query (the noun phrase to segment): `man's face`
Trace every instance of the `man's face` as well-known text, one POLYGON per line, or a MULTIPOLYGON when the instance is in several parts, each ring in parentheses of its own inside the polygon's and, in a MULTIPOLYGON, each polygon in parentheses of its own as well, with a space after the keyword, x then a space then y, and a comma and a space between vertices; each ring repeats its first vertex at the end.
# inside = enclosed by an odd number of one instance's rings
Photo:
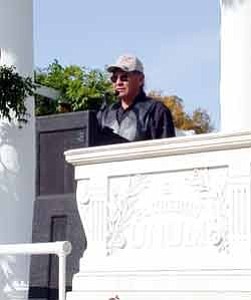
POLYGON ((141 86, 144 84, 144 76, 142 73, 136 72, 125 72, 121 70, 117 70, 112 74, 111 79, 114 90, 118 93, 118 97, 125 100, 130 102, 131 101, 139 94, 141 86))

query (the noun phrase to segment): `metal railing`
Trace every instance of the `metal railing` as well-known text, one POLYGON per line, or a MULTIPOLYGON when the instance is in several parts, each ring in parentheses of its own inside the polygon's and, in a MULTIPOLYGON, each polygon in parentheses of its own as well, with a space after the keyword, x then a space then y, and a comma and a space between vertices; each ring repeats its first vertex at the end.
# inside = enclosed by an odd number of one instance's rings
POLYGON ((37 255, 54 254, 58 256, 59 260, 59 296, 59 300, 66 300, 66 258, 68 254, 72 251, 71 243, 67 241, 62 242, 39 243, 29 244, 12 244, 0 245, 0 255, 20 255, 18 254, 27 255, 37 255))

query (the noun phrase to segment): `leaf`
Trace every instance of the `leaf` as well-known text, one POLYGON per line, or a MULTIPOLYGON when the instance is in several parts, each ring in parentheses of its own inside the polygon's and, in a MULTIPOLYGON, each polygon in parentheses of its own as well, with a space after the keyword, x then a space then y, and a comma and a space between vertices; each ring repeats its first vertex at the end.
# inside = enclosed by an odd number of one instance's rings
MULTIPOLYGON (((43 70, 36 70, 36 82, 42 85, 54 88, 60 91, 60 99, 71 105, 73 111, 85 110, 99 107, 102 103, 105 94, 109 94, 108 101, 111 102, 115 100, 115 97, 111 96, 112 86, 106 73, 96 69, 89 70, 88 68, 74 65, 71 65, 64 67, 55 59, 54 62, 47 68, 43 70)), ((53 111, 52 103, 47 101, 43 108, 42 98, 40 98, 40 101, 36 101, 36 111, 40 113, 46 112, 45 114, 53 111), (46 111, 46 105, 47 106, 47 113, 46 111)), ((54 113, 57 112, 55 108, 54 113)))
POLYGON ((196 134, 212 132, 213 128, 211 122, 210 117, 207 111, 203 109, 199 108, 193 111, 192 114, 188 114, 185 110, 184 105, 184 101, 176 95, 168 96, 164 95, 160 92, 156 91, 149 92, 149 96, 155 99, 164 103, 164 105, 168 107, 171 111, 175 127, 178 129, 187 130, 194 130, 196 134))
POLYGON ((34 90, 35 92, 36 87, 33 83, 31 77, 23 77, 16 72, 14 66, 8 67, 4 65, 0 67, 0 109, 1 117, 7 118, 10 122, 14 117, 18 122, 20 127, 22 127, 22 124, 27 122, 28 115, 25 103, 27 97, 34 95, 34 90))

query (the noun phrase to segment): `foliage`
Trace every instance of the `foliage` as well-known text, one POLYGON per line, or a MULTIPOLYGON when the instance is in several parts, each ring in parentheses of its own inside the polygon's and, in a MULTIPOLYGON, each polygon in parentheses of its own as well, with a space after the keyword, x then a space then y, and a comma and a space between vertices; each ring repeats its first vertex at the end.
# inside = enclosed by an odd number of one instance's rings
POLYGON ((56 101, 54 101, 46 97, 38 95, 35 95, 35 112, 36 116, 39 116, 53 114, 57 112, 58 102, 56 101))
MULTIPOLYGON (((56 60, 44 70, 38 70, 36 73, 36 82, 42 85, 54 88, 60 91, 60 98, 55 102, 40 96, 36 96, 36 113, 37 115, 54 113, 59 112, 59 104, 64 103, 69 105, 72 111, 92 109, 98 109, 104 100, 104 95, 108 95, 107 103, 115 100, 112 90, 112 86, 108 78, 107 74, 99 70, 92 70, 74 65, 64 67, 56 60)), ((191 115, 185 112, 184 104, 182 99, 176 96, 166 96, 159 92, 153 91, 148 95, 161 101, 171 110, 174 120, 175 127, 182 130, 193 130, 197 133, 204 133, 212 131, 213 129, 209 115, 206 111, 200 108, 193 111, 191 115)))
MULTIPOLYGON (((98 70, 90 70, 84 67, 73 65, 64 67, 56 60, 44 70, 38 70, 36 73, 36 82, 42 85, 54 88, 60 91, 60 98, 56 100, 59 104, 61 102, 68 103, 73 111, 92 109, 97 109, 102 104, 104 95, 108 93, 108 101, 113 101, 112 88, 107 76, 105 73, 98 70)), ((37 103, 37 113, 41 113, 41 102, 41 97, 37 103)), ((55 108, 51 102, 48 107, 48 111, 55 112, 55 108)))
POLYGON ((212 132, 213 128, 211 122, 210 117, 206 110, 199 108, 193 111, 191 115, 186 112, 185 111, 183 100, 177 96, 169 96, 163 95, 159 92, 153 91, 148 94, 152 97, 163 102, 170 110, 172 114, 174 122, 175 127, 182 130, 194 130, 196 134, 212 132))
POLYGON ((0 113, 2 118, 6 118, 10 121, 15 118, 18 121, 20 128, 22 123, 27 123, 28 114, 25 103, 26 97, 34 95, 35 86, 32 81, 31 77, 23 77, 16 72, 14 66, 9 67, 4 65, 0 67, 0 113))

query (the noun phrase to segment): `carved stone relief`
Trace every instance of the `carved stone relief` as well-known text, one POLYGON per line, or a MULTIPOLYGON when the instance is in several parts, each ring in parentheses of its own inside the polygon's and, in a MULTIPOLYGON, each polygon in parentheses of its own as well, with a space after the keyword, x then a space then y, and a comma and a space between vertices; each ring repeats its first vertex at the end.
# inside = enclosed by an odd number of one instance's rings
POLYGON ((77 199, 80 215, 87 238, 88 248, 92 253, 102 248, 104 255, 110 255, 123 250, 151 250, 155 251, 181 249, 206 249, 214 253, 221 253, 226 255, 232 253, 233 243, 243 243, 247 244, 250 237, 250 202, 250 179, 244 176, 229 176, 229 168, 223 165, 222 167, 191 169, 186 170, 117 176, 103 178, 102 184, 95 185, 96 180, 86 179, 78 181, 77 190, 77 199))
POLYGON ((79 206, 87 206, 90 202, 90 181, 89 179, 85 179, 83 180, 79 180, 77 184, 77 189, 76 194, 79 206))
POLYGON ((229 241, 228 237, 229 233, 229 206, 225 195, 228 172, 228 168, 222 167, 223 168, 202 169, 179 171, 109 178, 109 184, 107 214, 107 247, 108 255, 119 249, 167 249, 171 247, 212 247, 218 252, 223 252, 228 253, 229 249, 229 241))
POLYGON ((120 178, 110 179, 110 192, 112 193, 108 200, 110 200, 107 209, 107 253, 108 255, 112 253, 114 249, 124 249, 127 245, 127 240, 124 234, 125 230, 130 226, 132 220, 136 222, 145 218, 149 217, 151 215, 150 206, 141 206, 139 197, 143 197, 143 195, 147 192, 149 183, 149 176, 145 175, 136 175, 132 176, 126 177, 119 179, 120 178))
POLYGON ((229 196, 231 200, 231 208, 232 230, 233 242, 247 242, 250 238, 250 231, 248 230, 250 227, 250 191, 249 189, 250 183, 249 181, 245 183, 239 182, 232 184, 229 196))
POLYGON ((97 243, 102 242, 103 238, 104 212, 104 201, 100 200, 100 197, 97 196, 99 192, 97 187, 93 185, 93 181, 90 179, 83 179, 78 181, 76 194, 78 207, 81 219, 85 233, 87 241, 87 249, 85 253, 85 257, 92 254, 95 256, 97 249, 97 243))

